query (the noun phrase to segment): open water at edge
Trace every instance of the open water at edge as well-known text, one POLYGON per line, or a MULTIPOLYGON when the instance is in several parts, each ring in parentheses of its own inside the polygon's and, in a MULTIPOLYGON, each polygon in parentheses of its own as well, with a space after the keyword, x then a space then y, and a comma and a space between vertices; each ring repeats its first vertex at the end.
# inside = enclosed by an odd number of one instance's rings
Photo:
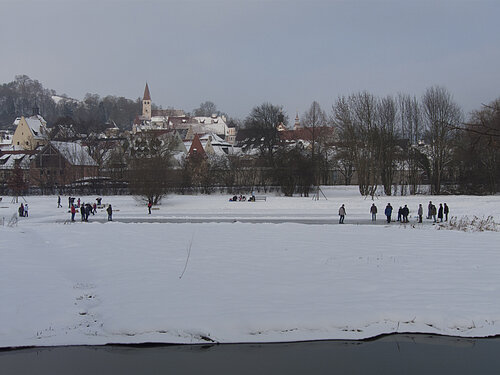
POLYGON ((500 374, 500 338, 473 339, 416 334, 396 334, 368 341, 327 341, 292 343, 258 344, 135 346, 116 345, 34 348, 0 351, 0 371, 1 375, 34 374, 44 375, 49 374, 85 375, 118 374, 123 375, 138 374, 312 374, 500 374))

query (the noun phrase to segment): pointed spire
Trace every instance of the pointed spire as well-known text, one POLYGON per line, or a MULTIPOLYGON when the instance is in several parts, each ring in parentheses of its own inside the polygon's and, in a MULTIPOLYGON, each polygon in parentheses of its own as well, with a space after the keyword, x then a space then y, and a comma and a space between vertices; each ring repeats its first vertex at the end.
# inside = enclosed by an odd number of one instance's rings
POLYGON ((150 101, 151 99, 149 89, 147 82, 146 81, 146 85, 145 87, 143 100, 148 100, 150 101))

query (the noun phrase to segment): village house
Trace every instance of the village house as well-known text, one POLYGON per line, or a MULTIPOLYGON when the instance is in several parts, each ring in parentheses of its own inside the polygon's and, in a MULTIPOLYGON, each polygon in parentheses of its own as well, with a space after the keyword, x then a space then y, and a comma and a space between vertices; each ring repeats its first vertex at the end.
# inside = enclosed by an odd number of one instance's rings
POLYGON ((46 123, 44 119, 38 112, 38 108, 34 108, 32 116, 28 117, 21 116, 14 121, 14 125, 16 129, 12 138, 12 145, 21 147, 26 150, 34 150, 41 146, 45 145, 48 141, 46 123))
POLYGON ((32 157, 30 165, 30 182, 32 186, 37 186, 43 191, 49 191, 55 188, 63 187, 77 180, 95 178, 98 174, 98 165, 88 153, 86 149, 76 142, 61 142, 53 141, 44 146, 37 154, 32 157))

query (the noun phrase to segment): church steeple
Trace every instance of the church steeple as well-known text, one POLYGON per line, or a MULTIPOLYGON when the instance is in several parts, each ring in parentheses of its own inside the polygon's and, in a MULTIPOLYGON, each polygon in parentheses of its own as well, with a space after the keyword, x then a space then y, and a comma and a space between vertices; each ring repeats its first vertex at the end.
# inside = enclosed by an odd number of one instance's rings
POLYGON ((150 101, 151 99, 148 85, 147 82, 145 88, 144 93, 143 100, 148 100, 150 101))
POLYGON ((295 118, 294 129, 295 130, 297 130, 301 128, 301 124, 300 123, 298 112, 297 113, 295 118))
POLYGON ((143 107, 142 115, 145 120, 151 120, 151 98, 148 85, 146 82, 143 99, 142 101, 143 107))

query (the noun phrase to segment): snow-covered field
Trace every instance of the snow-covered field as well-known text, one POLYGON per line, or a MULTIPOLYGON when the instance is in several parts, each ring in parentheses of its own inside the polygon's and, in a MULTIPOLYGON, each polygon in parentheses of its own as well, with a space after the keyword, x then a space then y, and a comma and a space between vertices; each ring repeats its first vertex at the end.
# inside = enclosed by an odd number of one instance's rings
MULTIPOLYGON (((447 202, 452 216, 492 216, 500 222, 500 196, 386 197, 375 199, 379 212, 377 224, 372 226, 369 211, 372 201, 361 197, 355 187, 323 188, 328 200, 297 197, 289 198, 270 195, 262 202, 228 202, 228 195, 194 196, 170 196, 149 216, 145 205, 127 196, 105 196, 102 202, 114 206, 113 222, 107 222, 105 210, 101 210, 87 222, 69 223, 67 196, 62 197, 63 208, 57 208, 57 196, 25 197, 29 204, 29 218, 20 218, 16 225, 8 225, 18 206, 5 196, 0 204, 0 347, 153 342, 179 343, 291 341, 329 339, 360 339, 393 332, 419 332, 472 337, 500 335, 500 233, 441 230, 429 220, 417 225, 414 217, 418 204, 447 202), (411 211, 411 224, 385 224, 382 212, 388 201, 396 208, 407 203, 411 211), (346 205, 347 214, 344 225, 338 225, 338 207, 346 205)), ((94 197, 82 197, 83 201, 96 201, 94 197)))

